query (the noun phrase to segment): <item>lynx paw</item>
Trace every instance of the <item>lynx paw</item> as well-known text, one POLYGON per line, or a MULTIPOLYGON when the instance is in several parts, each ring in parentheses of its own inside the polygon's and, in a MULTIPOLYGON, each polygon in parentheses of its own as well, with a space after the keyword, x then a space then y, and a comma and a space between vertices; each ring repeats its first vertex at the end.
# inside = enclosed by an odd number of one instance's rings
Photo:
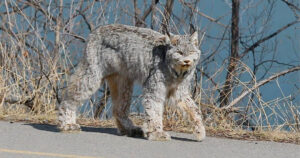
POLYGON ((204 140, 206 136, 206 132, 204 127, 200 127, 194 131, 194 134, 198 142, 199 141, 203 141, 204 140))
POLYGON ((157 141, 166 141, 171 140, 171 139, 170 135, 166 132, 162 131, 163 132, 152 132, 148 134, 148 140, 157 141))
POLYGON ((59 126, 58 124, 58 129, 63 132, 74 132, 81 131, 80 125, 78 124, 66 124, 64 125, 60 124, 59 126))

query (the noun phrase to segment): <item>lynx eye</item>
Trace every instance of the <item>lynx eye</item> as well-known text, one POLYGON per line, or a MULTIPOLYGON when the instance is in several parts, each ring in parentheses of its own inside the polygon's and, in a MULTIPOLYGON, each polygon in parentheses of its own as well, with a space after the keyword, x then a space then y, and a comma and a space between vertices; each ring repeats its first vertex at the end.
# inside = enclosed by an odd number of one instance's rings
POLYGON ((178 54, 183 55, 183 52, 181 51, 177 51, 178 54))

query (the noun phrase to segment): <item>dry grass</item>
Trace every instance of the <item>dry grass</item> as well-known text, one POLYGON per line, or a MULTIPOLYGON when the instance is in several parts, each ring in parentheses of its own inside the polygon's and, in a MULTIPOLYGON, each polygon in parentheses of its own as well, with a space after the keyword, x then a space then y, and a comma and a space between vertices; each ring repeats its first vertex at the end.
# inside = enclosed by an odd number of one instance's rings
MULTIPOLYGON (((57 113, 56 106, 59 93, 58 90, 62 89, 61 83, 64 83, 67 78, 69 68, 63 69, 62 73, 57 73, 62 70, 63 65, 68 65, 66 59, 58 58, 59 63, 54 64, 52 60, 40 59, 33 55, 21 56, 17 54, 18 48, 16 47, 14 51, 10 50, 1 49, 4 63, 0 68, 2 72, 0 80, 0 119, 10 121, 23 121, 36 123, 57 124, 56 113, 57 113), (15 58, 11 58, 11 53, 18 56, 15 58), (28 62, 34 60, 37 62, 28 62), (43 66, 43 70, 39 69, 43 66)), ((266 102, 261 99, 259 89, 252 92, 249 96, 249 100, 247 106, 236 106, 228 111, 217 107, 215 104, 217 101, 215 96, 217 88, 205 89, 199 84, 197 88, 198 90, 195 99, 201 107, 208 135, 213 136, 222 137, 245 140, 264 140, 300 144, 299 123, 299 110, 296 105, 289 101, 289 97, 285 97, 266 102), (258 101, 254 101, 255 97, 258 101), (248 124, 251 120, 252 124, 248 124)), ((188 122, 186 117, 179 111, 166 108, 164 123, 165 130, 192 133, 192 125, 188 122)), ((99 120, 91 119, 90 112, 94 108, 90 108, 83 112, 85 115, 81 114, 81 118, 77 119, 79 123, 84 126, 109 127, 115 127, 113 120, 99 120)), ((239 81, 236 86, 247 89, 249 85, 244 82, 239 81)), ((139 125, 143 123, 143 119, 134 117, 134 122, 139 125)))
MULTIPOLYGON (((208 136, 227 138, 234 139, 242 140, 261 141, 267 141, 282 142, 289 143, 300 144, 300 133, 296 131, 287 131, 280 128, 272 129, 273 128, 267 129, 262 127, 258 127, 257 130, 251 131, 237 125, 236 122, 228 121, 225 116, 221 113, 217 113, 218 117, 215 117, 214 121, 209 123, 206 119, 206 131, 208 136)), ((172 112, 169 109, 168 113, 165 113, 164 126, 165 124, 165 130, 170 130, 178 132, 192 133, 192 126, 183 115, 176 110, 172 112), (170 117, 170 113, 172 113, 172 117, 170 117)))
MULTIPOLYGON (((300 133, 296 132, 291 132, 276 130, 271 131, 261 130, 251 131, 242 129, 237 127, 233 127, 230 125, 226 125, 224 126, 220 126, 216 127, 208 126, 206 127, 206 131, 208 136, 225 138, 242 140, 255 141, 268 141, 289 143, 298 144, 300 145, 300 133)), ((4 114, 1 111, 0 115, 0 120, 8 121, 13 122, 27 122, 41 124, 46 124, 57 125, 57 116, 55 113, 51 114, 45 114, 33 115, 26 113, 12 112, 4 114)), ((180 120, 178 124, 178 121, 172 122, 168 119, 164 118, 164 130, 169 131, 188 133, 192 134, 192 128, 190 124, 185 120, 180 120)), ((76 121, 82 126, 90 127, 107 128, 116 128, 116 126, 113 119, 105 120, 97 120, 89 118, 80 118, 76 121)), ((135 124, 141 126, 145 120, 140 117, 133 116, 131 118, 135 124)))
MULTIPOLYGON (((87 1, 86 5, 79 3, 74 4, 64 8, 69 13, 64 20, 69 22, 61 25, 60 18, 53 18, 50 16, 43 16, 38 14, 46 13, 50 15, 57 15, 57 11, 60 10, 58 6, 47 6, 46 3, 38 3, 28 6, 32 12, 26 12, 21 9, 14 13, 10 12, 2 22, 0 36, 0 120, 15 121, 25 121, 38 123, 57 124, 56 112, 57 114, 56 106, 60 98, 65 85, 67 84, 68 76, 72 71, 75 61, 82 51, 82 47, 84 44, 84 34, 82 31, 82 24, 86 24, 92 27, 109 22, 108 21, 105 8, 113 12, 117 12, 118 7, 110 8, 106 7, 110 2, 108 1, 98 2, 105 7, 96 7, 94 1, 87 1), (81 13, 85 18, 78 18, 81 13), (82 9, 79 15, 77 9, 82 9), (46 35, 51 33, 51 37, 46 35), (100 15, 96 18, 94 15, 100 15)), ((241 92, 249 91, 249 93, 241 102, 230 109, 222 110, 219 106, 218 96, 223 84, 220 78, 228 70, 224 70, 224 65, 215 64, 216 70, 211 70, 210 76, 206 76, 207 80, 203 79, 203 74, 200 75, 200 79, 195 87, 196 89, 195 99, 202 111, 208 135, 222 137, 246 140, 266 140, 280 142, 287 142, 299 144, 300 118, 299 106, 290 101, 292 96, 287 96, 269 101, 264 101, 261 96, 259 88, 252 90, 251 88, 257 85, 257 81, 256 76, 248 66, 240 61, 235 78, 235 86, 233 89, 234 94, 229 100, 234 100, 241 92), (241 81, 241 78, 248 78, 248 81, 241 81), (201 85, 206 85, 207 89, 201 85)), ((167 108, 164 121, 165 126, 165 130, 170 130, 190 133, 192 130, 192 126, 181 112, 172 110, 167 108)), ((113 120, 106 120, 92 119, 94 101, 90 101, 91 108, 84 111, 78 122, 85 126, 110 127, 115 127, 113 120)), ((139 125, 143 123, 143 119, 134 117, 134 122, 139 125)), ((19 2, 11 1, 10 5, 16 8, 23 6, 15 4, 19 2)), ((114 15, 116 19, 120 19, 116 13, 114 15)), ((7 10, 16 10, 7 7, 7 10)), ((176 28, 171 28, 171 30, 176 30, 176 28)), ((280 85, 278 82, 278 87, 280 90, 280 85)))

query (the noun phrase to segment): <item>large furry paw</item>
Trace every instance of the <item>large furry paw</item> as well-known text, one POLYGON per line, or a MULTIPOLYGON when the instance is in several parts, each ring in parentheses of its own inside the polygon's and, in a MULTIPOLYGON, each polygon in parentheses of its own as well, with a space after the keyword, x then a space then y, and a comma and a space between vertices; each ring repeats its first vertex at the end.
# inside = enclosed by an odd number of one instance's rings
POLYGON ((148 133, 148 140, 157 141, 166 141, 171 140, 171 139, 170 135, 166 132, 162 131, 163 132, 154 132, 148 133))
POLYGON ((126 130, 119 130, 119 134, 122 135, 126 135, 130 137, 143 137, 144 134, 142 129, 139 127, 133 127, 133 128, 126 130))
POLYGON ((58 127, 59 130, 63 132, 76 132, 81 131, 80 125, 78 124, 63 124, 65 125, 59 124, 58 127))
POLYGON ((204 127, 203 126, 199 126, 201 127, 196 128, 194 132, 195 138, 196 136, 197 141, 203 141, 204 140, 206 136, 206 132, 204 127))

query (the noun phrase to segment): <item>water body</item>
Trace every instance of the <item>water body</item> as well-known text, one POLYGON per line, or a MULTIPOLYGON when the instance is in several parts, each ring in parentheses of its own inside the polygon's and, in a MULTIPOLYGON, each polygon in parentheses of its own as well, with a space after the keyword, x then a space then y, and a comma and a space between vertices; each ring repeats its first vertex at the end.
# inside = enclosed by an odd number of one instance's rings
MULTIPOLYGON (((265 7, 271 4, 269 1, 258 1, 250 0, 248 1, 242 1, 240 13, 241 14, 240 21, 241 37, 245 37, 250 35, 252 31, 257 31, 261 33, 261 37, 267 36, 286 24, 294 20, 293 12, 283 2, 276 1, 272 11, 270 23, 267 27, 262 27, 266 19, 263 18, 259 19, 259 14, 264 15, 265 7), (249 29, 249 25, 251 25, 255 19, 258 19, 256 25, 255 30, 249 29)), ((267 43, 266 47, 259 47, 257 51, 258 56, 253 56, 249 55, 248 60, 244 61, 246 65, 253 69, 253 59, 259 59, 259 53, 264 49, 268 50, 263 59, 266 61, 274 58, 281 63, 287 63, 291 65, 300 65, 300 57, 299 53, 300 47, 300 25, 298 24, 281 33, 267 43)), ((260 88, 261 99, 266 102, 278 99, 278 104, 283 107, 288 103, 292 103, 299 111, 300 95, 299 97, 300 77, 300 73, 296 72, 291 74, 281 77, 274 81, 265 85, 260 88)), ((100 15, 94 11, 104 6, 104 1, 100 3, 96 3, 89 11, 91 13, 94 25, 97 26, 114 23, 119 23, 132 25, 133 4, 131 0, 116 1, 111 2, 106 6, 107 10, 106 14, 100 15), (124 14, 124 12, 120 12, 120 7, 126 8, 132 14, 124 14)), ((224 31, 224 27, 211 23, 208 19, 198 15, 195 15, 191 22, 207 34, 201 47, 202 53, 202 59, 208 58, 218 45, 220 41, 212 37, 221 37, 224 31)), ((197 7, 199 11, 208 15, 214 18, 220 18, 219 22, 225 25, 230 24, 230 14, 231 9, 230 4, 231 0, 218 1, 220 0, 201 0, 197 7)), ((220 46, 220 49, 215 58, 214 62, 206 63, 202 60, 198 68, 204 68, 208 73, 213 74, 218 69, 223 67, 223 63, 226 59, 230 51, 229 41, 225 40, 220 46)), ((132 112, 143 112, 143 108, 138 97, 141 93, 141 88, 135 85, 133 103, 131 109, 132 112)), ((280 64, 273 63, 271 68, 265 77, 266 77, 291 67, 280 64)), ((72 55, 72 52, 83 52, 85 44, 78 42, 67 48, 67 54, 72 55)), ((172 17, 173 21, 185 14, 182 13, 182 6, 179 1, 174 1, 174 14, 172 17)), ((87 38, 89 33, 88 26, 82 23, 79 30, 81 36, 87 38)), ((202 86, 204 91, 209 91, 211 87, 210 81, 203 76, 202 86)), ((257 79, 263 77, 266 69, 272 64, 267 62, 256 75, 257 79)), ((176 28, 176 24, 172 26, 175 28, 173 33, 178 33, 183 34, 188 32, 188 27, 184 27, 176 28)), ((47 40, 54 41, 55 35, 53 31, 45 32, 38 30, 42 34, 46 34, 47 40)), ((111 101, 108 99, 108 105, 102 118, 108 118, 112 116, 110 111, 111 101)), ((215 82, 220 83, 224 82, 226 71, 224 71, 215 78, 215 82)), ((143 5, 145 1, 138 0, 138 6, 142 13, 147 8, 143 5)), ((87 111, 91 108, 88 101, 80 110, 82 113, 87 111)), ((21 15, 16 17, 24 27, 28 25, 21 15)), ((271 125, 275 122, 281 122, 279 117, 270 116, 271 125)), ((65 9, 62 16, 66 19, 69 17, 71 10, 65 9)), ((82 58, 82 54, 78 53, 76 58, 71 63, 76 64, 82 58)), ((249 75, 243 75, 240 79, 244 82, 250 81, 249 75)), ((292 117, 290 112, 287 110, 281 115, 284 117, 292 117), (286 112, 287 116, 283 116, 286 112)), ((161 0, 158 8, 162 10, 166 0, 161 0)), ((266 111, 267 115, 275 112, 267 107, 263 107, 266 111)), ((27 15, 33 15, 32 10, 29 8, 24 10, 27 15)), ((5 5, 0 5, 0 11, 3 12, 7 11, 5 5)), ((70 6, 73 1, 64 1, 66 6, 70 6)), ((78 21, 83 20, 82 16, 78 16, 74 21, 78 21)), ((254 38, 252 42, 245 41, 252 45, 258 39, 254 38)), ((233 97, 237 96, 242 89, 238 89, 233 97)), ((101 96, 98 92, 92 100, 101 96)), ((151 18, 147 18, 146 23, 150 24, 151 18)), ((45 0, 46 4, 52 2, 51 0, 45 0)), ((65 58, 65 52, 61 52, 62 57, 65 58)), ((230 37, 230 33, 226 33, 225 37, 230 37)), ((89 2, 85 2, 83 7, 87 6, 89 2)), ((278 112, 282 111, 280 107, 276 109, 278 112)), ((255 102, 260 102, 256 98, 255 102)), ((245 45, 241 45, 241 49, 245 45)), ((162 16, 158 15, 159 19, 162 16)), ((67 38, 67 35, 63 37, 67 38)), ((264 120, 262 123, 265 124, 264 120)))

